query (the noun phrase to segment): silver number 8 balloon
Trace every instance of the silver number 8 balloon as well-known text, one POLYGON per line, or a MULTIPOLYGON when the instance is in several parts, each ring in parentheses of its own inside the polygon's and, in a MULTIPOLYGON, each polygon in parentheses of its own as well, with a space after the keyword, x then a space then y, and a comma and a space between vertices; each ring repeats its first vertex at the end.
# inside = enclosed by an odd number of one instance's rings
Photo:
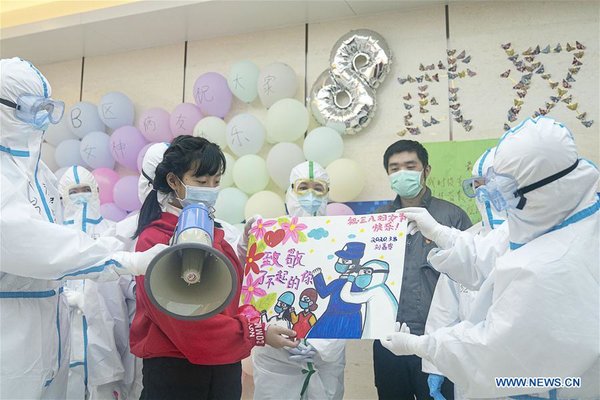
POLYGON ((341 133, 354 134, 358 132, 368 125, 373 117, 376 109, 375 89, 383 82, 390 70, 392 59, 391 52, 385 40, 377 33, 370 30, 363 29, 351 31, 337 41, 330 55, 331 68, 325 71, 318 77, 311 90, 310 101, 311 110, 317 121, 323 125, 331 127, 341 133))

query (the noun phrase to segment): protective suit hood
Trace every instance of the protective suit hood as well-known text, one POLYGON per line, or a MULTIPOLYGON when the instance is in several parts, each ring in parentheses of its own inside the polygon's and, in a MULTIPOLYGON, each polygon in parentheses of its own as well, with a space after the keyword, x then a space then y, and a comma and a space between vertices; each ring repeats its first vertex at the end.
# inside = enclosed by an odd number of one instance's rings
MULTIPOLYGON (((165 152, 169 146, 169 143, 162 142, 160 143, 156 143, 149 147, 143 158, 142 167, 142 172, 138 181, 138 196, 141 203, 143 204, 148 194, 153 190, 152 181, 155 177, 157 165, 162 162, 165 152)), ((157 197, 163 211, 165 210, 165 206, 169 195, 159 192, 157 197)))
POLYGON ((64 208, 63 217, 64 219, 63 224, 74 224, 77 229, 87 232, 87 225, 99 225, 103 220, 100 211, 99 189, 93 174, 83 167, 74 165, 64 173, 59 182, 59 190, 62 200, 64 208), (68 190, 83 186, 89 186, 91 189, 91 195, 87 202, 83 204, 78 204, 72 201, 68 190))
MULTIPOLYGON (((540 181, 574 165, 579 158, 572 133, 563 125, 548 117, 538 117, 534 119, 529 119, 507 132, 500 140, 496 150, 493 166, 496 173, 509 175, 516 179, 519 189, 540 181)), ((525 194, 527 201, 523 209, 509 209, 508 216, 511 248, 515 249, 550 231, 570 217, 593 206, 597 201, 596 193, 600 176, 596 167, 586 160, 580 160, 576 168, 564 176, 525 194)))
MULTIPOLYGON (((505 211, 499 212, 487 200, 482 203, 476 200, 475 200, 478 210, 482 217, 482 227, 481 232, 485 234, 501 225, 507 218, 505 211)), ((472 171, 472 177, 480 176, 484 176, 488 169, 493 166, 494 158, 496 148, 492 148, 485 151, 474 164, 472 171)))
MULTIPOLYGON (((329 185, 330 181, 329 176, 324 168, 318 163, 311 161, 306 161, 294 167, 290 174, 289 186, 286 193, 286 205, 289 215, 298 217, 313 216, 300 205, 297 195, 292 188, 293 183, 300 179, 316 179, 324 181, 329 185)), ((326 215, 327 200, 328 196, 324 195, 325 200, 316 213, 317 216, 322 216, 326 215)))
MULTIPOLYGON (((13 108, 0 104, 0 150, 4 153, 10 154, 20 169, 30 177, 34 177, 40 155, 44 131, 36 129, 30 125, 17 119, 13 108)), ((20 95, 31 94, 48 98, 51 96, 51 87, 47 80, 34 65, 27 61, 16 57, 14 58, 0 60, 0 97, 16 103, 20 95)))

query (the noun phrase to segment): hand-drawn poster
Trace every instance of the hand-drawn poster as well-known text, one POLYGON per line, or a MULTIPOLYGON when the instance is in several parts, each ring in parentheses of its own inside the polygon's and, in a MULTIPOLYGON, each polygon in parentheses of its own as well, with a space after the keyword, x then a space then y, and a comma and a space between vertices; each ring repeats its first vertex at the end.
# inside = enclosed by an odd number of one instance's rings
POLYGON ((253 224, 250 233, 240 304, 253 304, 261 314, 262 322, 281 325, 296 330, 298 338, 329 338, 368 339, 383 338, 394 330, 402 279, 407 228, 406 218, 400 212, 359 216, 305 217, 281 217, 277 219, 259 219, 253 224))

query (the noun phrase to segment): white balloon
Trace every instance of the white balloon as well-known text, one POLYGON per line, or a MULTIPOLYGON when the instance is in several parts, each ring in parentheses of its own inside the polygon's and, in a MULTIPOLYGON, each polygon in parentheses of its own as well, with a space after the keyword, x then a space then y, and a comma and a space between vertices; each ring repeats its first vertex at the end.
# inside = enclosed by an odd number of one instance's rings
POLYGON ((248 196, 238 188, 230 187, 231 188, 226 188, 220 191, 219 195, 215 204, 215 217, 219 219, 223 220, 232 224, 241 223, 244 219, 244 211, 248 196))
POLYGON ((89 133, 95 131, 105 131, 105 126, 98 113, 98 109, 95 104, 83 101, 75 104, 73 106, 68 113, 64 116, 68 121, 69 128, 77 137, 82 138, 89 133))
POLYGON ((284 98, 293 98, 296 93, 298 84, 296 74, 290 66, 284 63, 276 62, 265 66, 260 72, 257 84, 258 94, 263 105, 268 108, 277 101, 284 98))
POLYGON ((193 132, 193 136, 198 137, 202 137, 218 145, 223 149, 227 146, 226 131, 227 125, 221 118, 213 116, 208 116, 201 119, 194 128, 193 132))
POLYGON ((103 132, 91 132, 81 140, 80 149, 80 154, 82 158, 92 169, 101 168, 105 168, 114 169, 115 161, 110 150, 110 136, 103 132))
POLYGON ((102 97, 98 105, 98 109, 99 117, 105 125, 112 129, 116 129, 122 126, 134 124, 134 105, 128 96, 120 92, 109 92, 102 97))
POLYGON ((277 144, 271 148, 266 159, 267 167, 270 176, 273 180, 281 189, 286 190, 289 185, 289 181, 291 170, 297 165, 305 161, 304 155, 302 149, 296 144, 287 142, 283 142, 277 144))
POLYGON ((303 146, 304 154, 307 160, 315 161, 324 167, 326 167, 332 162, 343 156, 344 144, 341 135, 333 129, 328 127, 319 127, 309 132, 304 141, 303 146))
POLYGON ((240 156, 251 154, 255 154, 259 152, 263 145, 265 140, 265 130, 261 122, 254 116, 250 114, 240 114, 232 118, 227 125, 226 134, 227 143, 229 147, 235 155, 240 156))
POLYGON ((45 132, 43 137, 45 141, 46 141, 53 146, 57 146, 61 142, 65 140, 72 139, 79 139, 70 129, 68 125, 68 117, 64 116, 57 124, 50 124, 45 132))
POLYGON ((55 147, 48 143, 44 142, 43 141, 41 149, 41 158, 51 171, 55 171, 60 168, 55 160, 55 147))
POLYGON ((80 154, 80 140, 70 139, 62 142, 56 147, 55 154, 55 158, 56 162, 59 167, 67 167, 75 165, 85 166, 86 165, 80 154))
POLYGON ((60 180, 64 174, 70 167, 63 167, 58 169, 54 172, 54 173, 57 179, 57 180, 61 181, 60 180))

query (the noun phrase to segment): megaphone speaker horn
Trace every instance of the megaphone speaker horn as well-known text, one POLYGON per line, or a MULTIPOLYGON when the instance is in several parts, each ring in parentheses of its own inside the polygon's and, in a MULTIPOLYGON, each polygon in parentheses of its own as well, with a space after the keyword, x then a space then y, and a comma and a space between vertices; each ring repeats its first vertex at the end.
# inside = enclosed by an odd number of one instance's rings
POLYGON ((175 237, 175 244, 164 250, 153 259, 148 268, 145 278, 145 289, 152 303, 161 311, 175 318, 185 320, 199 320, 208 318, 221 312, 229 305, 236 293, 238 278, 236 270, 230 260, 223 254, 211 246, 214 230, 214 223, 207 208, 202 203, 185 207, 180 215, 175 237))

